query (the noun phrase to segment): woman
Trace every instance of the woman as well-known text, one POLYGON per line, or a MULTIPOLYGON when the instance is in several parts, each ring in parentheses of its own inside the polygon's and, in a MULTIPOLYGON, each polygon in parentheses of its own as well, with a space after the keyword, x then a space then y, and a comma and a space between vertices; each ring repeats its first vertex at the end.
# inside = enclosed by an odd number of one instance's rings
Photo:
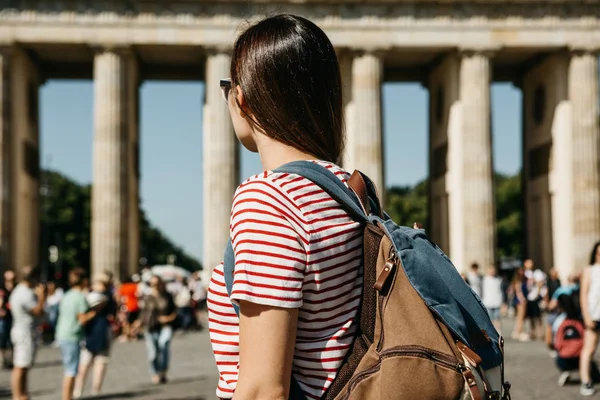
POLYGON ((595 390, 593 384, 590 373, 592 360, 598 344, 598 331, 600 327, 600 242, 594 245, 590 258, 590 265, 583 272, 581 280, 580 303, 585 326, 584 343, 584 347, 581 354, 579 367, 581 382, 580 393, 584 396, 591 396, 595 394, 595 390))
POLYGON ((62 400, 72 400, 75 381, 77 375, 81 349, 80 344, 84 337, 84 332, 83 327, 96 316, 98 312, 104 305, 100 303, 90 310, 86 301, 84 293, 86 278, 86 272, 81 268, 76 268, 69 272, 69 278, 70 288, 61 300, 56 331, 56 339, 59 345, 64 369, 63 387, 62 396, 62 400))
POLYGON ((141 324, 146 342, 149 366, 152 382, 155 384, 162 383, 166 383, 169 360, 169 350, 171 341, 173 334, 173 324, 176 318, 176 307, 172 297, 166 290, 165 285, 161 278, 157 276, 153 276, 150 281, 151 293, 145 297, 141 314, 141 318, 134 323, 137 325, 141 324))
POLYGON ((527 300, 528 290, 527 281, 525 277, 523 268, 519 268, 514 274, 512 286, 514 291, 514 302, 516 313, 516 320, 512 338, 522 341, 528 341, 530 336, 523 332, 523 328, 526 316, 527 308, 527 300))
POLYGON ((482 278, 482 301, 486 307, 489 315, 496 329, 500 334, 501 331, 501 316, 500 311, 503 301, 502 278, 497 275, 497 269, 494 264, 488 267, 487 275, 482 278))
POLYGON ((110 286, 110 279, 108 275, 101 273, 94 276, 92 287, 93 291, 88 294, 87 298, 88 306, 93 307, 100 302, 106 302, 105 306, 101 309, 95 317, 85 326, 85 346, 81 353, 78 374, 75 382, 74 397, 78 398, 81 396, 85 386, 85 381, 90 368, 93 364, 92 390, 91 391, 92 395, 97 395, 100 393, 109 360, 111 340, 112 334, 110 324, 114 320, 117 310, 117 304, 109 290, 110 286))
POLYGON ((230 68, 231 80, 222 81, 222 86, 237 137, 248 150, 259 153, 264 172, 249 179, 238 187, 233 200, 230 232, 236 260, 231 300, 226 292, 222 264, 214 269, 208 292, 209 326, 212 346, 220 375, 217 397, 246 399, 257 398, 289 398, 292 371, 299 390, 311 398, 320 398, 331 384, 351 344, 355 330, 353 321, 358 309, 362 288, 361 262, 363 237, 361 228, 330 196, 310 181, 297 175, 272 172, 279 167, 292 161, 311 160, 329 169, 344 183, 350 175, 335 164, 340 158, 344 143, 341 80, 335 50, 323 31, 306 19, 290 15, 280 15, 268 18, 248 28, 235 42, 230 68), (232 302, 239 304, 240 318, 235 314, 232 302))

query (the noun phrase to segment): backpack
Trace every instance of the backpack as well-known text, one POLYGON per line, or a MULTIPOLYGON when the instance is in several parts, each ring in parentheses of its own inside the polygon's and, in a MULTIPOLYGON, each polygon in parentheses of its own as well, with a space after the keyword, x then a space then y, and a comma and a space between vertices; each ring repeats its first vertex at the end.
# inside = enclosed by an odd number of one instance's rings
POLYGON ((574 319, 565 319, 560 325, 555 335, 554 342, 554 346, 560 358, 579 358, 583 347, 584 326, 581 321, 574 319))
MULTIPOLYGON (((328 169, 314 162, 300 161, 287 164, 273 171, 300 175, 318 185, 343 207, 355 219, 364 225, 363 262, 363 290, 360 308, 355 319, 356 333, 354 341, 334 380, 322 398, 327 400, 368 399, 412 399, 510 400, 510 384, 504 381, 503 339, 496 331, 482 302, 465 282, 442 250, 430 241, 423 230, 397 226, 382 210, 374 184, 362 173, 355 171, 348 182, 348 187, 328 169)), ((230 241, 225 252, 224 263, 225 285, 230 296, 233 284, 234 252, 230 241)), ((291 374, 290 400, 307 399, 291 374)), ((239 314, 239 309, 234 305, 235 312, 239 314)))
POLYGON ((97 315, 85 325, 84 329, 85 335, 85 348, 92 353, 95 354, 108 349, 110 346, 109 332, 110 326, 106 316, 97 315))

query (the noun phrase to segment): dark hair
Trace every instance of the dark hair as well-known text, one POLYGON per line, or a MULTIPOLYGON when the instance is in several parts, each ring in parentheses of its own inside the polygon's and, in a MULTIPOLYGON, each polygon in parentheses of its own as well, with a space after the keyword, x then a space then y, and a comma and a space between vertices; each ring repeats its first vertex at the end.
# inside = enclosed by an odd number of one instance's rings
POLYGON ((599 246, 600 248, 600 242, 597 242, 594 246, 590 257, 590 261, 589 265, 591 266, 595 264, 596 264, 596 255, 598 248, 599 246))
POLYGON ((242 90, 254 123, 262 129, 267 136, 323 160, 338 162, 344 146, 344 127, 341 76, 337 57, 333 46, 323 31, 309 20, 298 16, 283 14, 264 19, 244 31, 235 41, 231 63, 231 76, 233 89, 239 84, 242 90))
POLYGON ((39 279, 40 275, 40 270, 36 267, 38 266, 26 266, 21 269, 21 280, 27 282, 31 283, 35 283, 39 279))
POLYGON ((558 297, 557 302, 560 308, 567 314, 567 318, 574 319, 579 319, 581 316, 579 289, 570 294, 562 294, 558 297))
POLYGON ((473 262, 471 265, 471 269, 474 270, 478 270, 479 268, 479 266, 477 262, 473 262))
POLYGON ((77 267, 69 271, 69 284, 72 286, 81 286, 84 282, 87 277, 87 273, 85 269, 80 267, 77 267))

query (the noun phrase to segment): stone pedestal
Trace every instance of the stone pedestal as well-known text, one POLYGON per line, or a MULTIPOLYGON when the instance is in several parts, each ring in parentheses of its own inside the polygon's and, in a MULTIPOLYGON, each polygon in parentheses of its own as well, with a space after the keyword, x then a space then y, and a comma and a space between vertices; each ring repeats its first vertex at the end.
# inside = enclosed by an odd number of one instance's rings
POLYGON ((574 261, 576 267, 581 268, 589 263, 589 255, 595 242, 600 241, 600 201, 599 158, 600 132, 598 122, 599 115, 598 54, 591 52, 586 51, 572 53, 568 73, 568 90, 572 113, 572 160, 573 220, 573 239, 574 261))
POLYGON ((229 227, 232 199, 238 183, 238 143, 234 133, 227 105, 223 100, 218 80, 229 77, 230 55, 224 52, 215 52, 208 55, 206 66, 206 101, 204 106, 203 123, 203 194, 204 198, 203 211, 203 236, 204 240, 202 261, 204 270, 203 278, 204 284, 208 285, 213 268, 222 261, 224 252, 229 236, 229 227))
POLYGON ((0 261, 2 269, 12 268, 18 270, 25 265, 37 265, 39 260, 39 215, 40 201, 39 132, 38 93, 41 80, 36 66, 24 51, 15 47, 0 50, 0 219, 0 261))
POLYGON ((493 171, 490 120, 490 61, 486 54, 475 52, 463 54, 461 59, 459 76, 460 84, 459 94, 462 113, 462 168, 461 175, 462 179, 463 201, 464 263, 469 264, 476 262, 483 268, 495 261, 495 206, 493 184, 493 171))
POLYGON ((345 155, 344 166, 350 173, 355 169, 359 169, 373 180, 377 187, 382 201, 384 201, 385 188, 384 183, 382 140, 382 112, 381 108, 383 65, 381 57, 374 53, 366 53, 355 56, 352 62, 351 77, 351 100, 346 99, 347 145, 345 155))
POLYGON ((130 216, 139 211, 130 209, 137 201, 131 195, 138 192, 131 186, 136 186, 137 180, 132 179, 131 162, 133 143, 137 143, 137 135, 131 135, 137 126, 136 113, 131 111, 133 107, 137 110, 135 90, 130 87, 133 81, 137 83, 137 74, 134 74, 134 55, 127 49, 108 49, 97 52, 94 62, 95 105, 94 116, 95 133, 93 155, 92 218, 91 237, 92 267, 95 272, 109 270, 117 277, 122 279, 138 266, 130 267, 129 249, 136 232, 131 232, 130 227, 136 224, 135 219, 130 216))

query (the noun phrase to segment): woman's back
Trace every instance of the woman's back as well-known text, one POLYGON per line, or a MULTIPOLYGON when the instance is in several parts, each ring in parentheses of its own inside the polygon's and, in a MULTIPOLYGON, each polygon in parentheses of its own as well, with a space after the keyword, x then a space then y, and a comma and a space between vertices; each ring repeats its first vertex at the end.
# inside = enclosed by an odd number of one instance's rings
MULTIPOLYGON (((361 265, 362 261, 362 229, 327 193, 305 178, 288 174, 266 172, 249 179, 239 187, 234 198, 231 222, 231 233, 236 259, 234 282, 231 297, 234 301, 244 300, 254 303, 284 308, 299 308, 298 324, 293 365, 294 375, 300 386, 310 398, 319 398, 331 383, 352 342, 354 330, 353 321, 358 311, 362 287, 361 265)), ((215 269, 209 286, 208 301, 210 335, 220 375, 218 397, 231 398, 236 387, 238 368, 239 321, 225 290, 222 265, 215 269)), ((350 175, 332 163, 319 162, 333 171, 344 183, 350 175)))

